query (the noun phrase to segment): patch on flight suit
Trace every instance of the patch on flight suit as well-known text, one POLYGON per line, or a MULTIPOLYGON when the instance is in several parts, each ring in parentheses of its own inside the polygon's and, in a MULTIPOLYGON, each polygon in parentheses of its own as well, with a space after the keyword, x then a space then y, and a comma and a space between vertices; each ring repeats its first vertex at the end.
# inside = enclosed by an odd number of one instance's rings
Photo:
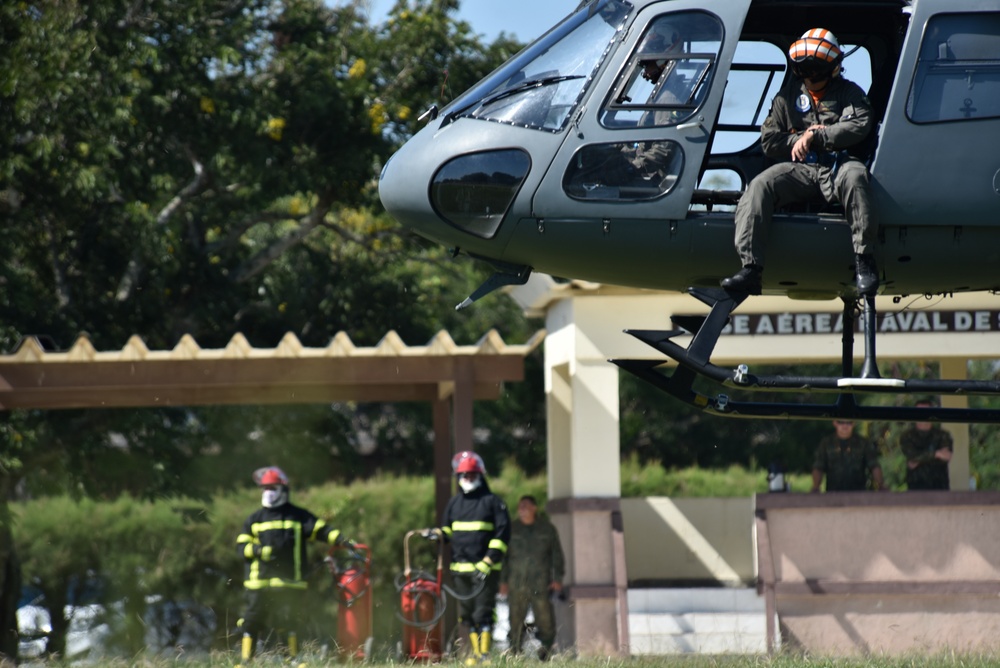
POLYGON ((804 113, 810 110, 811 106, 809 96, 804 93, 797 98, 796 103, 796 109, 801 112, 804 113))

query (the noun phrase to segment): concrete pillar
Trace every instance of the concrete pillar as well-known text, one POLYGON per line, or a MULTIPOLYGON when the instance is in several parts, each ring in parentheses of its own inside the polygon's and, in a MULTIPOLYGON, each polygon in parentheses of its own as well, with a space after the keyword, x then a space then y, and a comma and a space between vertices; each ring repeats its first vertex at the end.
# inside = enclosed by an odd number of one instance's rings
MULTIPOLYGON (((971 473, 969 444, 969 424, 948 423, 942 426, 953 436, 954 453, 949 465, 950 490, 962 491, 970 489, 970 481, 971 473)), ((968 360, 961 358, 948 358, 939 360, 940 377, 950 379, 967 379, 968 360)), ((943 395, 941 399, 943 407, 952 408, 968 408, 968 395, 954 395, 943 395)))
POLYGON ((567 561, 568 605, 560 625, 559 645, 572 646, 583 656, 619 655, 625 642, 620 631, 624 597, 624 549, 615 547, 613 520, 619 511, 620 483, 618 396, 618 368, 609 364, 590 338, 598 324, 606 330, 606 323, 600 319, 600 310, 586 300, 564 300, 549 311, 547 322, 548 342, 546 346, 545 379, 547 402, 549 512, 561 538, 567 561))

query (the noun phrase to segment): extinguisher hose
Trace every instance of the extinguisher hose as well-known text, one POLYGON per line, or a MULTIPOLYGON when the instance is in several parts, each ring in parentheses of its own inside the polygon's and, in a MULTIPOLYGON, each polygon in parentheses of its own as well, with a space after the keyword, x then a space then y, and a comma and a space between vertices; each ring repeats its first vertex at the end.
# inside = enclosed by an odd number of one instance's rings
MULTIPOLYGON (((430 590, 414 589, 411 593, 415 598, 421 596, 431 597, 433 601, 433 613, 430 619, 407 619, 400 610, 396 610, 396 616, 406 625, 423 629, 428 629, 436 625, 446 613, 446 598, 443 594, 437 595, 430 590)), ((402 592, 408 584, 424 581, 436 583, 429 573, 421 571, 415 571, 408 576, 401 572, 394 581, 398 592, 402 592)))
POLYGON ((485 580, 480 580, 470 593, 464 595, 460 594, 447 585, 442 583, 442 588, 451 596, 456 599, 461 601, 465 601, 473 599, 479 595, 484 589, 486 584, 485 580))

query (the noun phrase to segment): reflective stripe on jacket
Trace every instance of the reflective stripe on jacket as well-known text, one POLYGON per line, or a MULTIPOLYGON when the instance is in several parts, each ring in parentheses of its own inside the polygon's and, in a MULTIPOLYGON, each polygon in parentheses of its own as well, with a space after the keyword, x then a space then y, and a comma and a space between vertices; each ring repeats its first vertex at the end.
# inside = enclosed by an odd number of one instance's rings
POLYGON ((468 494, 460 492, 450 499, 442 517, 442 532, 453 548, 451 570, 457 572, 474 572, 476 563, 488 556, 493 564, 492 570, 500 570, 510 537, 510 522, 508 510, 502 499, 492 493, 485 480, 479 488, 468 494))
POLYGON ((342 542, 340 531, 335 529, 308 511, 290 503, 274 508, 260 508, 248 517, 236 541, 238 553, 245 561, 245 572, 244 587, 248 589, 284 588, 306 589, 308 572, 307 542, 311 540, 331 544, 342 542))

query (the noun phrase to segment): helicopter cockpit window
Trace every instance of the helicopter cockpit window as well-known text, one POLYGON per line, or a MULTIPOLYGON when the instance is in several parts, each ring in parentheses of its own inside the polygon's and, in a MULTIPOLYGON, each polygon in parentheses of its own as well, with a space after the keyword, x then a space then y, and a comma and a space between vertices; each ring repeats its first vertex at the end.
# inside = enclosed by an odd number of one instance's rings
POLYGON ((623 75, 601 115, 602 125, 614 128, 632 128, 642 126, 658 126, 678 124, 695 113, 707 93, 723 41, 723 25, 717 17, 702 11, 688 11, 663 15, 652 21, 640 39, 623 75))
POLYGON ((493 238, 530 169, 530 158, 527 152, 520 149, 501 149, 458 156, 448 161, 438 169, 431 181, 430 197, 433 207, 440 217, 455 227, 482 238, 493 238))
POLYGON ((573 199, 618 201, 627 200, 632 201, 651 200, 667 194, 674 186, 683 168, 684 161, 682 148, 676 142, 668 140, 639 142, 617 142, 587 145, 580 148, 574 156, 564 175, 563 184, 564 191, 573 199))
POLYGON ((922 41, 916 72, 907 102, 907 115, 914 123, 924 123, 1000 117, 1000 16, 994 13, 943 14, 932 18, 929 22, 922 41))
POLYGON ((482 119, 552 131, 561 130, 578 104, 604 56, 611 47, 632 7, 629 3, 618 0, 596 0, 589 3, 526 48, 442 111, 446 123, 459 117, 482 119))

